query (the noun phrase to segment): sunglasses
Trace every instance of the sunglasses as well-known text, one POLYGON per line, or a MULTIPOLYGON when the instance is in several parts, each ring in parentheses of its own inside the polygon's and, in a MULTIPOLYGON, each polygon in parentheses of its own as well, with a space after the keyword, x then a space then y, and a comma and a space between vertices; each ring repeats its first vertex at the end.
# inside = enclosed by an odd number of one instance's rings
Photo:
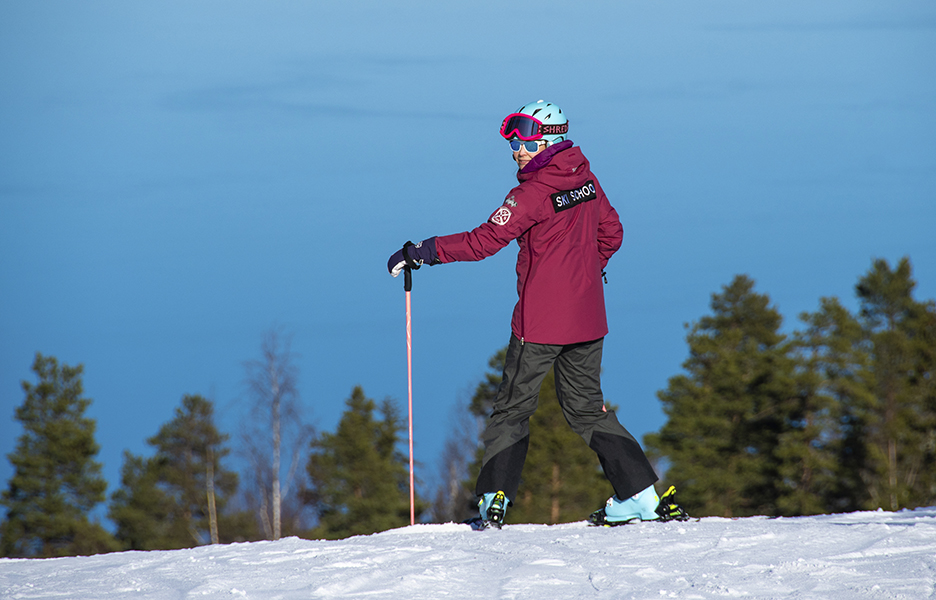
POLYGON ((513 152, 519 152, 523 146, 528 153, 535 153, 539 148, 539 144, 545 144, 546 142, 542 140, 527 141, 511 140, 509 142, 510 147, 513 152))

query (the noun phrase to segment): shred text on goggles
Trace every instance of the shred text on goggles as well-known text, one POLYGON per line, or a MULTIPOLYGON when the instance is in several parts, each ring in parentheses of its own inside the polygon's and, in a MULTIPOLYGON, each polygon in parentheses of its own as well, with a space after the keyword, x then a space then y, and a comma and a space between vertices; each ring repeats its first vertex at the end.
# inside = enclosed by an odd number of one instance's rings
POLYGON ((563 135, 568 132, 568 122, 559 125, 551 124, 544 124, 536 118, 520 113, 514 113, 505 117, 500 130, 501 135, 507 139, 515 136, 524 141, 528 141, 541 139, 543 135, 563 135))

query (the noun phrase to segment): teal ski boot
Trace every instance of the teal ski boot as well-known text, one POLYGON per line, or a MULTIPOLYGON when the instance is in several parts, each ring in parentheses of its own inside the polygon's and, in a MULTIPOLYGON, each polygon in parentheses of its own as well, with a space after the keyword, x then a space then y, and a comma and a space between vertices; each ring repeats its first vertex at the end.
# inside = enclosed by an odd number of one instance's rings
POLYGON ((646 521, 655 521, 664 522, 674 520, 684 521, 689 519, 688 514, 675 501, 675 489, 672 485, 661 499, 652 485, 632 497, 622 500, 615 496, 610 497, 605 506, 591 514, 588 521, 595 526, 615 526, 646 521))
POLYGON ((480 522, 480 529, 494 528, 501 529, 509 502, 503 490, 495 493, 487 493, 482 496, 479 502, 480 522))

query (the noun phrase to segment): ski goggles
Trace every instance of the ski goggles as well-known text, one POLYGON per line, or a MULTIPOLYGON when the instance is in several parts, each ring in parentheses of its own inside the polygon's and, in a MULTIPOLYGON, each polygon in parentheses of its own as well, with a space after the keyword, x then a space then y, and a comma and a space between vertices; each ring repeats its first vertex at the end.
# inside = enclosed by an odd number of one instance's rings
POLYGON ((563 135, 568 132, 568 122, 559 125, 549 124, 545 124, 532 116, 520 113, 513 113, 505 118, 500 129, 500 133, 505 139, 509 139, 514 136, 519 138, 524 141, 529 141, 541 139, 543 135, 563 135))
POLYGON ((541 143, 545 143, 545 141, 541 140, 524 141, 520 140, 510 140, 509 143, 510 147, 513 152, 519 152, 521 148, 525 148, 528 153, 533 153, 537 151, 541 143))

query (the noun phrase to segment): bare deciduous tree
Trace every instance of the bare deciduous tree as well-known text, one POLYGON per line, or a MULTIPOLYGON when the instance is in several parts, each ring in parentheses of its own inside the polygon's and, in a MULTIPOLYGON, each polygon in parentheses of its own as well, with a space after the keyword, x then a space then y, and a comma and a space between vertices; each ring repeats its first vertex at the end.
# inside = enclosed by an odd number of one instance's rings
POLYGON ((296 385, 298 370, 293 362, 290 339, 275 328, 265 333, 261 348, 261 359, 245 362, 246 382, 251 404, 247 419, 242 429, 243 448, 252 468, 249 477, 253 484, 253 490, 246 493, 247 500, 257 510, 266 538, 276 540, 282 536, 284 507, 291 531, 301 528, 302 503, 289 497, 290 492, 300 489, 302 485, 295 485, 297 477, 302 475, 300 455, 312 436, 312 427, 303 424, 301 405, 296 385), (289 457, 283 465, 284 448, 289 457))
POLYGON ((459 403, 450 414, 450 432, 439 460, 439 483, 432 509, 435 522, 460 522, 476 515, 477 511, 474 507, 475 497, 471 481, 470 465, 476 458, 479 447, 480 433, 484 425, 483 419, 471 413, 467 408, 467 403, 459 403))

